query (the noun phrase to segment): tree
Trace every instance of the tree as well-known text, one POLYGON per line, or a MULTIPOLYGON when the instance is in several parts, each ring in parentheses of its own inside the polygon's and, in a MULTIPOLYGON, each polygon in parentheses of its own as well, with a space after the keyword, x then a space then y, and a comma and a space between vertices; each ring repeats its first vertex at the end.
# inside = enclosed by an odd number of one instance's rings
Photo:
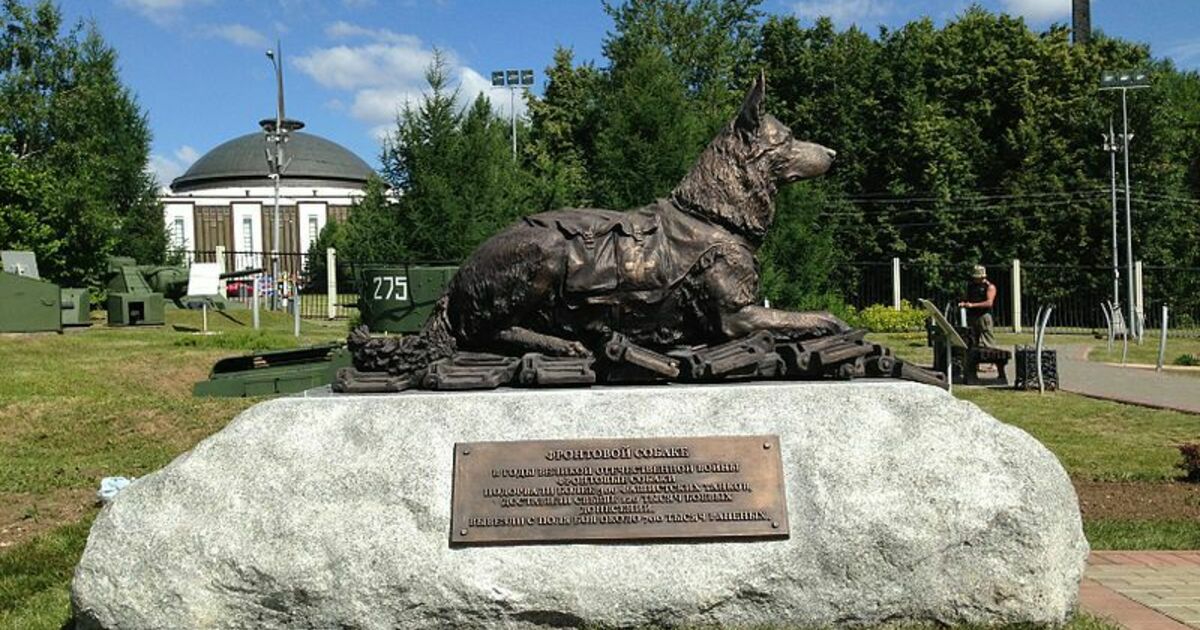
POLYGON ((486 96, 479 95, 465 111, 459 108, 459 90, 451 85, 446 57, 437 51, 426 75, 429 90, 416 105, 407 104, 398 116, 396 130, 384 144, 382 175, 397 196, 395 211, 397 226, 386 234, 395 241, 395 260, 456 261, 464 258, 487 237, 528 211, 526 176, 509 149, 507 121, 498 118, 486 96))
POLYGON ((591 164, 595 155, 595 140, 604 91, 604 76, 592 63, 574 66, 572 50, 560 46, 555 52, 553 65, 546 69, 547 81, 543 96, 539 99, 526 92, 530 121, 529 140, 524 147, 524 155, 531 178, 531 206, 537 210, 550 210, 571 206, 581 207, 592 204, 591 164))
MULTIPOLYGON (((327 246, 332 246, 339 250, 339 258, 355 263, 392 263, 410 260, 411 253, 403 239, 399 237, 403 229, 400 217, 400 206, 389 198, 388 186, 380 177, 373 176, 368 179, 364 196, 353 205, 344 224, 335 228, 336 222, 329 222, 320 235, 320 239, 327 239, 327 246)), ((323 268, 324 261, 309 261, 323 268)))
POLYGON ((593 167, 596 187, 592 195, 600 205, 613 208, 628 208, 649 203, 668 194, 687 172, 708 139, 686 93, 677 69, 661 51, 648 47, 627 67, 612 73, 606 106, 599 122, 593 167))
POLYGON ((150 134, 146 118, 131 92, 119 80, 115 52, 105 44, 95 25, 78 24, 63 33, 61 11, 47 0, 28 7, 17 0, 4 0, 2 17, 9 26, 0 38, 0 151, 6 173, 0 180, 0 234, 6 247, 31 249, 39 256, 39 267, 49 277, 67 284, 97 282, 109 253, 131 254, 147 262, 161 261, 165 254, 166 235, 152 177, 147 174, 150 134))
POLYGON ((693 101, 696 114, 709 136, 724 125, 740 103, 740 96, 753 73, 751 67, 761 31, 758 24, 761 14, 757 8, 762 0, 630 0, 619 5, 605 2, 605 10, 614 20, 614 31, 605 38, 604 51, 615 73, 623 67, 631 66, 651 49, 660 51, 679 72, 682 84, 693 101))

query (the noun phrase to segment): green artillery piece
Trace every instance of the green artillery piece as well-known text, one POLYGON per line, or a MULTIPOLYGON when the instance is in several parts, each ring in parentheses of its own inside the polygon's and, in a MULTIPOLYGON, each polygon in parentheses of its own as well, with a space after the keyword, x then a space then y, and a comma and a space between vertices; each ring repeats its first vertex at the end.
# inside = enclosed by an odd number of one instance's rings
MULTIPOLYGON (((106 305, 111 326, 135 325, 162 325, 165 320, 164 312, 166 301, 170 301, 178 308, 197 308, 202 302, 219 310, 225 310, 230 304, 220 296, 193 297, 187 295, 189 272, 186 266, 154 265, 139 265, 132 257, 110 257, 107 282, 108 298, 106 305)), ((219 279, 231 279, 254 275, 262 272, 261 268, 222 273, 219 279)))

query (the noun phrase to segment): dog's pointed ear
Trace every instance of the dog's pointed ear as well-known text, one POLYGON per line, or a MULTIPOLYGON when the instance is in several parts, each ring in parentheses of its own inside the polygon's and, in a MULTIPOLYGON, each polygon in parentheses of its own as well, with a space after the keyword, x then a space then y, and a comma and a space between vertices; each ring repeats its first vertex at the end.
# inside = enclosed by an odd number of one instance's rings
POLYGON ((752 132, 757 129, 765 113, 765 94, 766 88, 765 71, 761 71, 754 84, 747 93, 741 109, 736 120, 736 127, 740 130, 747 132, 752 132))

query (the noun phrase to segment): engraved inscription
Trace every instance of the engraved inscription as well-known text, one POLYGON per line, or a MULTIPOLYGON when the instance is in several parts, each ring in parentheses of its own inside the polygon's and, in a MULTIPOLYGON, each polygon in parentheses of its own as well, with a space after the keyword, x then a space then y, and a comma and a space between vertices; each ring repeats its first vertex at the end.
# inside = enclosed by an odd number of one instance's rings
POLYGON ((729 436, 725 437, 571 440, 466 443, 456 445, 452 513, 451 541, 455 544, 552 541, 743 537, 787 537, 788 528, 778 436, 729 436))

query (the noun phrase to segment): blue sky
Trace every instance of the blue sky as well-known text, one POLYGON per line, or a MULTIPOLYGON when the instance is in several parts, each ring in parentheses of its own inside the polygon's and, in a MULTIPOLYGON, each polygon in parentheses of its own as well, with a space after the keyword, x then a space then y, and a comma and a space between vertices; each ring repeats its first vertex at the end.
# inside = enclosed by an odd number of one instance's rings
MULTIPOLYGON (((421 93, 422 73, 435 46, 449 54, 465 99, 487 89, 490 70, 505 68, 533 68, 539 71, 549 64, 557 44, 574 48, 577 60, 601 60, 601 43, 612 23, 595 0, 68 0, 61 5, 69 19, 92 19, 119 53, 122 75, 148 113, 154 136, 152 166, 165 184, 206 151, 227 139, 257 130, 257 120, 274 115, 273 70, 264 53, 279 37, 283 44, 288 115, 306 121, 308 130, 346 145, 374 166, 378 163, 379 135, 389 128, 400 103, 421 93)), ((1114 36, 1150 43, 1155 56, 1172 58, 1181 68, 1200 69, 1200 0, 1093 0, 1093 26, 1114 36)), ((873 32, 878 24, 895 27, 924 14, 943 22, 971 4, 966 0, 765 0, 761 9, 772 14, 793 14, 810 23, 817 15, 830 15, 839 25, 858 24, 873 32)), ((1024 15, 1036 29, 1069 20, 1070 0, 981 0, 986 8, 1024 15)), ((507 113, 508 94, 494 92, 493 101, 507 113)))

